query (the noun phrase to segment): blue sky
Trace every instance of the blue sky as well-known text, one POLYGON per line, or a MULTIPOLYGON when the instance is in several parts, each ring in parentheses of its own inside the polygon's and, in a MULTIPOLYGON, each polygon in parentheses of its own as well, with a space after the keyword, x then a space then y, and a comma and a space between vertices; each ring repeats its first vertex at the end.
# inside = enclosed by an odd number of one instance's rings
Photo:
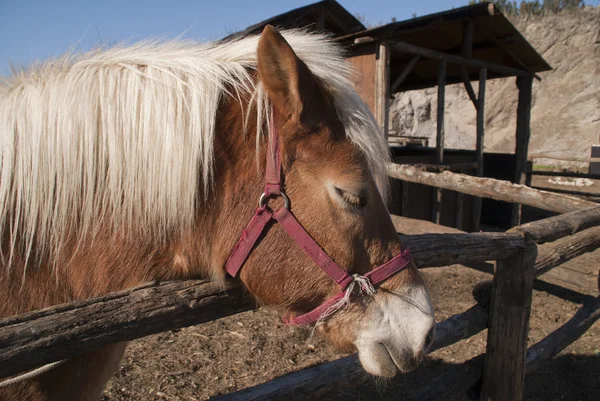
MULTIPOLYGON (((88 49, 99 42, 108 43, 137 40, 149 37, 173 37, 183 34, 185 38, 202 39, 216 39, 277 14, 315 1, 307 0, 148 0, 0 0, 0 75, 8 75, 11 63, 18 66, 62 54, 74 46, 82 50, 88 49)), ((373 24, 390 21, 393 16, 399 20, 411 18, 412 14, 423 15, 468 4, 468 0, 440 0, 418 1, 396 0, 338 0, 349 12, 364 14, 368 22, 373 24)), ((597 5, 599 0, 587 1, 597 5)))

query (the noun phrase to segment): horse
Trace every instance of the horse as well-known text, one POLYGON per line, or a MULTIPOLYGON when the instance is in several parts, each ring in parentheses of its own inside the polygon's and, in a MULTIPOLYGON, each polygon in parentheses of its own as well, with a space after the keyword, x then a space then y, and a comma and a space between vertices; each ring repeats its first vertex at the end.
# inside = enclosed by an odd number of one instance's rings
MULTIPOLYGON (((227 278, 226 268, 241 243, 246 252, 233 269, 249 293, 262 304, 278 308, 292 320, 308 315, 318 331, 342 352, 357 351, 363 368, 371 375, 389 377, 416 368, 433 340, 435 320, 427 285, 401 244, 386 207, 388 146, 371 113, 352 86, 352 70, 344 59, 342 49, 325 36, 298 30, 280 31, 268 25, 260 35, 211 43, 184 41, 149 41, 71 54, 14 72, 0 84, 0 231, 1 235, 0 318, 129 288, 148 281, 205 278, 224 283, 227 278), (289 209, 303 239, 285 234, 289 227, 272 211, 289 209), (259 213, 272 213, 250 243, 244 243, 259 213), (395 268, 376 282, 368 275, 395 264, 395 268), (277 189, 264 181, 274 164, 277 189), (338 283, 330 278, 332 265, 342 275, 338 283), (260 212, 254 209, 262 194, 260 212)), ((0 388, 1 400, 96 400, 117 368, 127 344, 120 342, 71 359, 28 380, 0 388)))

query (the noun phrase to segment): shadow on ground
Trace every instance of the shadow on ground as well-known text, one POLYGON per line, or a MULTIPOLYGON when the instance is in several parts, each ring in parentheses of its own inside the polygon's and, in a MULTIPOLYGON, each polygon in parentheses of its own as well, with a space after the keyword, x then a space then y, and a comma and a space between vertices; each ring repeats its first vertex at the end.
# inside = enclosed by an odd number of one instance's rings
MULTIPOLYGON (((600 351, 594 356, 587 356, 566 354, 546 362, 539 370, 527 376, 525 386, 525 400, 530 401, 597 401, 600 394, 600 351)), ((387 382, 376 381, 368 378, 367 383, 356 389, 343 390, 334 396, 323 398, 325 400, 338 401, 350 399, 365 401, 381 401, 416 400, 415 395, 426 390, 430 390, 435 378, 446 373, 460 370, 460 365, 446 362, 440 359, 428 360, 420 369, 387 382)), ((456 399, 460 401, 472 400, 464 395, 456 399)), ((445 401, 450 398, 440 398, 445 401)))

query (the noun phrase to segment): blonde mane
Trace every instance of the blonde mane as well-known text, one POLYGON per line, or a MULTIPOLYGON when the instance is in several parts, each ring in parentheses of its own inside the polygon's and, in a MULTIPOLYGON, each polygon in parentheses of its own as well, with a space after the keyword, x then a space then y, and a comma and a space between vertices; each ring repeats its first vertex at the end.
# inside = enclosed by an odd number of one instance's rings
MULTIPOLYGON (((139 226, 142 231, 158 235, 190 226, 202 196, 201 185, 206 196, 211 189, 213 165, 213 147, 217 109, 223 94, 251 93, 258 110, 258 138, 268 109, 265 93, 254 81, 252 72, 257 66, 257 36, 228 42, 196 43, 183 41, 145 42, 129 46, 117 46, 49 61, 15 73, 0 84, 0 234, 13 240, 11 250, 17 245, 24 246, 28 258, 35 239, 36 246, 46 245, 48 251, 57 252, 75 226, 78 233, 93 233, 106 218, 117 227, 139 226)), ((381 191, 385 196, 387 185, 385 163, 388 158, 387 146, 369 110, 353 89, 350 69, 339 48, 324 37, 299 31, 281 32, 298 55, 324 84, 332 96, 348 136, 365 154, 381 191)))

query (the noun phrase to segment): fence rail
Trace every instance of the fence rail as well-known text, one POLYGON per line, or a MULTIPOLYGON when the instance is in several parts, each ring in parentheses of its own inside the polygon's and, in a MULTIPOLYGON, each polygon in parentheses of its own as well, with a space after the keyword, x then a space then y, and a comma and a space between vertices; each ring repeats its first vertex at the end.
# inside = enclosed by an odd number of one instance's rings
MULTIPOLYGON (((482 393, 493 399, 521 399, 525 371, 537 368, 540 362, 553 356, 584 333, 600 316, 598 299, 582 308, 572 320, 527 351, 526 343, 533 277, 541 275, 575 257, 600 247, 600 208, 596 204, 569 197, 544 193, 501 181, 465 176, 448 172, 434 173, 419 171, 409 166, 389 166, 390 176, 472 194, 528 204, 535 203, 551 210, 569 213, 516 227, 505 233, 460 233, 401 235, 402 242, 411 249, 417 265, 422 268, 496 260, 497 265, 493 283, 483 283, 478 287, 482 295, 475 306, 438 324, 432 351, 456 343, 488 328, 488 353, 461 365, 452 377, 442 376, 434 382, 440 386, 430 386, 416 399, 433 399, 441 394, 450 399, 483 377, 482 393), (510 304, 519 314, 505 314, 505 306, 510 304)), ((0 377, 6 377, 43 364, 71 357, 111 343, 129 340, 163 331, 202 323, 255 308, 256 304, 244 292, 239 282, 218 283, 196 280, 189 281, 147 284, 137 288, 96 298, 53 307, 0 320, 0 377)), ((318 397, 323 391, 348 384, 358 368, 357 357, 351 356, 326 364, 317 366, 284 376, 267 383, 217 398, 218 401, 237 400, 306 399, 308 393, 318 397)), ((406 219, 394 217, 397 231, 402 232, 406 219)))

